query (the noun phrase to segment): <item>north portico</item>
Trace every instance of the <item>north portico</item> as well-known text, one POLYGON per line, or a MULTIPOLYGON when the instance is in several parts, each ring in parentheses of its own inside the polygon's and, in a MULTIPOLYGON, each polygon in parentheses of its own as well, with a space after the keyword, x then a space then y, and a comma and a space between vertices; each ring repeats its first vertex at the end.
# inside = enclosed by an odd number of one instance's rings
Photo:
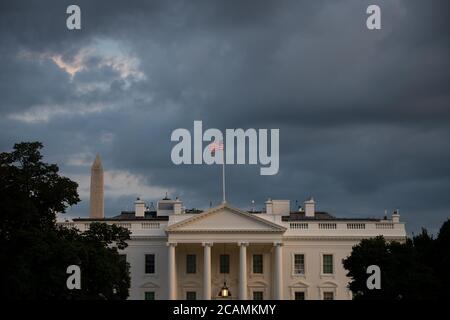
POLYGON ((282 281, 283 263, 282 254, 283 236, 286 228, 250 213, 235 208, 226 203, 205 212, 169 225, 166 230, 168 237, 168 279, 169 299, 178 299, 177 292, 183 291, 183 282, 180 283, 177 268, 177 252, 184 252, 200 252, 202 257, 202 298, 207 300, 217 298, 222 282, 216 271, 213 280, 212 271, 212 265, 216 270, 221 259, 211 259, 221 255, 228 255, 237 267, 237 272, 228 272, 224 277, 228 282, 233 296, 243 300, 248 299, 249 290, 248 283, 250 277, 251 285, 260 288, 274 299, 283 299, 282 281), (266 268, 271 269, 268 276, 263 270, 261 274, 253 274, 252 263, 247 252, 256 253, 267 257, 270 261, 266 268))

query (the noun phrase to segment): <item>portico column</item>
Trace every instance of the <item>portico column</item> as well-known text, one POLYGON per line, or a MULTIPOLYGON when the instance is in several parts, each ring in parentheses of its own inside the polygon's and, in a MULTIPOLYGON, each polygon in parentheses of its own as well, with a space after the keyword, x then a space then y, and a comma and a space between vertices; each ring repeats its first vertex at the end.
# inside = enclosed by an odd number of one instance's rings
POLYGON ((283 280, 282 271, 283 266, 282 251, 282 243, 280 242, 275 242, 274 245, 274 299, 277 300, 282 300, 283 298, 283 280))
POLYGON ((175 243, 167 243, 168 249, 169 247, 168 254, 168 288, 169 292, 168 297, 169 300, 176 300, 177 298, 177 289, 176 268, 176 261, 175 248, 177 244, 175 243))
POLYGON ((204 260, 203 281, 203 299, 206 300, 211 300, 211 247, 213 244, 209 242, 205 242, 204 244, 203 242, 204 252, 204 260))
POLYGON ((247 250, 246 250, 249 243, 247 242, 239 242, 238 244, 240 248, 239 270, 239 296, 238 296, 240 300, 246 300, 247 298, 247 253, 246 255, 247 250))

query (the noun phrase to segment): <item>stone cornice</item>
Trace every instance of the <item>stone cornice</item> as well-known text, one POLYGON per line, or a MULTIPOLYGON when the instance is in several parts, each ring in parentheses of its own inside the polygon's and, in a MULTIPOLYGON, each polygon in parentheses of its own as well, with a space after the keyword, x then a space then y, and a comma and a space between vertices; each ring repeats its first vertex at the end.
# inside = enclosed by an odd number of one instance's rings
MULTIPOLYGON (((374 238, 375 236, 371 236, 366 236, 282 236, 282 242, 296 241, 300 240, 319 241, 339 240, 356 241, 361 241, 359 240, 374 238)), ((266 231, 259 231, 253 230, 249 231, 245 230, 221 230, 213 231, 205 230, 191 231, 181 231, 173 232, 178 234, 185 233, 201 233, 224 234, 241 233, 239 234, 247 233, 251 234, 264 233, 276 233, 278 232, 266 231)), ((168 236, 155 236, 139 235, 135 236, 131 235, 131 240, 142 240, 163 241, 167 241, 168 236)), ((398 236, 389 236, 385 235, 383 236, 386 240, 395 241, 405 241, 408 237, 398 236)), ((275 241, 279 241, 279 238, 276 238, 275 241)))
POLYGON ((195 234, 201 233, 205 233, 210 234, 210 233, 214 234, 221 233, 231 234, 236 233, 249 233, 253 234, 258 233, 273 233, 278 234, 281 232, 277 230, 256 230, 236 229, 227 229, 223 230, 215 229, 211 230, 207 229, 200 229, 196 230, 194 229, 192 230, 178 230, 170 231, 171 234, 180 233, 197 233, 195 234))
MULTIPOLYGON (((369 236, 348 236, 342 235, 344 236, 283 236, 283 241, 309 240, 320 240, 324 241, 331 240, 342 240, 359 241, 365 239, 369 239, 377 237, 375 236, 377 235, 369 236)), ((399 236, 388 236, 384 235, 383 237, 387 240, 396 241, 404 241, 408 238, 407 237, 399 236)))

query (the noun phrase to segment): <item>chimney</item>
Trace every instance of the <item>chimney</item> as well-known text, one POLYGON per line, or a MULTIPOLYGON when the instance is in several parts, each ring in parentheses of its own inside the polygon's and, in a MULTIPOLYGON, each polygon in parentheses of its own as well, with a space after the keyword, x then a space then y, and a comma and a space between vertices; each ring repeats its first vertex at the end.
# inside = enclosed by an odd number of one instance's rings
POLYGON ((315 215, 315 206, 316 202, 314 200, 312 196, 310 199, 304 202, 304 206, 305 216, 308 217, 314 217, 315 215))
POLYGON ((392 215, 392 222, 394 223, 398 223, 400 222, 400 218, 399 209, 398 209, 394 210, 394 211, 392 215))
POLYGON ((270 198, 265 202, 266 206, 266 213, 268 214, 272 214, 273 212, 273 203, 271 199, 270 198))
POLYGON ((175 199, 174 206, 174 214, 179 214, 183 213, 182 210, 182 202, 178 197, 175 199))
POLYGON ((138 217, 142 217, 142 219, 145 215, 145 202, 139 198, 137 198, 137 199, 134 204, 135 204, 135 216, 138 217))
POLYGON ((104 184, 103 169, 101 161, 100 156, 97 154, 91 168, 90 194, 90 218, 95 219, 104 219, 104 184))

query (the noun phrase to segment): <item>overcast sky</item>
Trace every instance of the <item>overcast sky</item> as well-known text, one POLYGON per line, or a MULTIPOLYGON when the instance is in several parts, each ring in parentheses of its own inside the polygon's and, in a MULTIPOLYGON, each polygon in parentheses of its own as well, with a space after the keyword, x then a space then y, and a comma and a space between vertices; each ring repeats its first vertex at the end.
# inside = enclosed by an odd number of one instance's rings
POLYGON ((382 217, 385 211, 398 208, 410 234, 425 226, 433 233, 450 215, 450 2, 413 0, 295 1, 132 1, 34 1, 2 0, 0 4, 0 151, 9 151, 15 142, 37 140, 44 143, 46 161, 59 164, 63 174, 78 182, 82 202, 68 211, 70 216, 88 216, 90 166, 97 153, 101 155, 105 172, 105 212, 109 217, 133 208, 133 200, 139 195, 149 203, 163 197, 167 190, 171 197, 180 196, 186 207, 206 208, 221 201, 221 166, 175 166, 170 160, 170 133, 177 128, 193 129, 193 120, 202 120, 204 128, 280 128, 280 170, 276 176, 259 176, 259 166, 227 166, 228 201, 237 207, 250 208, 252 199, 260 209, 268 197, 302 202, 311 195, 318 201, 318 209, 342 217, 382 217), (382 11, 382 30, 372 32, 365 27, 368 4, 379 4, 382 11), (66 7, 75 3, 81 7, 82 31, 69 31, 66 27, 66 7))

